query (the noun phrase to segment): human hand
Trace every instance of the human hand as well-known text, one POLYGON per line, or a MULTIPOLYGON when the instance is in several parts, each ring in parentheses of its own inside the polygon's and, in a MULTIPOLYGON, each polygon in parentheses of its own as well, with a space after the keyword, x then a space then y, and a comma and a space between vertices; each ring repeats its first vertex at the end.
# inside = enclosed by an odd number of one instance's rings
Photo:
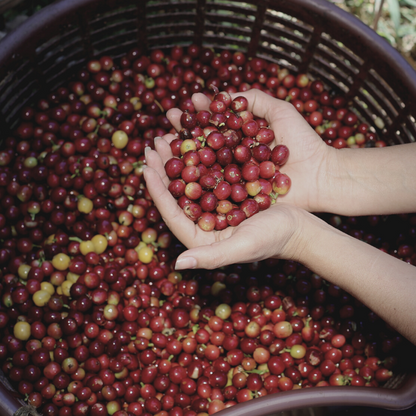
MULTIPOLYGON (((302 209, 286 204, 275 204, 268 209, 260 212, 242 222, 236 227, 229 227, 220 231, 205 232, 186 216, 168 190, 157 170, 150 166, 158 166, 161 162, 159 154, 149 148, 146 151, 146 158, 148 166, 144 169, 144 175, 150 195, 156 204, 163 219, 169 228, 184 245, 190 249, 179 255, 176 261, 176 269, 191 269, 196 268, 213 269, 230 264, 258 261, 269 258, 294 258, 299 250, 302 226, 304 217, 302 209)), ((163 139, 158 139, 155 147, 160 149, 160 145, 164 146, 163 139)))
MULTIPOLYGON (((322 211, 321 203, 326 199, 320 197, 326 190, 328 178, 328 172, 332 170, 334 165, 333 161, 334 149, 326 145, 318 135, 290 103, 274 98, 255 88, 246 92, 232 94, 232 99, 239 95, 247 97, 250 110, 255 116, 266 119, 275 134, 275 139, 270 145, 271 149, 279 144, 284 144, 289 148, 290 154, 288 161, 280 170, 291 178, 292 184, 289 193, 276 199, 278 203, 287 203, 292 204, 312 212, 322 211)), ((197 111, 208 109, 211 100, 202 93, 192 95, 192 100, 197 111)), ((168 111, 167 116, 177 131, 181 130, 180 119, 182 112, 178 109, 172 109, 168 111)), ((164 164, 173 155, 168 148, 163 148, 162 159, 164 164)), ((162 138, 169 143, 176 137, 169 133, 162 138)), ((163 178, 164 172, 158 171, 163 178)))

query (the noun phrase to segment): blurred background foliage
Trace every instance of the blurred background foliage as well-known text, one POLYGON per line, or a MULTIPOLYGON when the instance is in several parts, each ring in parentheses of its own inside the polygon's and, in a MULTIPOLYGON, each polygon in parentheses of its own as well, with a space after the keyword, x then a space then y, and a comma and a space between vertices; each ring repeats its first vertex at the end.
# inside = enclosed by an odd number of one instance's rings
MULTIPOLYGON (((357 17, 363 22, 375 30, 379 35, 383 37, 401 53, 412 65, 416 70, 416 0, 327 0, 357 17)), ((0 0, 0 38, 4 36, 28 17, 40 9, 52 3, 55 0, 0 0)))
POLYGON ((328 0, 332 3, 353 14, 383 37, 403 55, 412 65, 416 70, 416 0, 328 0))

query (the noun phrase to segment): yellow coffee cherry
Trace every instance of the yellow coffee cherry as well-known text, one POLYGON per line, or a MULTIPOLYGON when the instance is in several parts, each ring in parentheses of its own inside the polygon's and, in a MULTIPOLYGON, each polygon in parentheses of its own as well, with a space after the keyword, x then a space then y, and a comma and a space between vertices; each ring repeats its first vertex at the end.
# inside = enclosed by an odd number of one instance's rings
POLYGON ((62 283, 61 287, 63 295, 70 297, 70 291, 71 287, 73 284, 73 282, 67 280, 62 283))
POLYGON ((117 319, 119 312, 118 314, 118 309, 116 305, 107 304, 104 308, 103 313, 105 319, 112 321, 116 319, 117 319))
POLYGON ((220 292, 226 288, 226 286, 224 283, 217 281, 216 282, 215 281, 211 287, 211 293, 213 296, 217 296, 220 292))
POLYGON ((147 244, 142 241, 140 241, 140 242, 134 249, 138 254, 139 252, 142 248, 147 247, 147 244))
POLYGON ((81 197, 78 201, 77 205, 78 211, 85 214, 89 214, 93 209, 93 203, 90 199, 85 197, 81 197))
POLYGON ((141 236, 141 240, 146 243, 148 244, 149 243, 155 242, 157 238, 157 231, 153 228, 148 228, 142 232, 141 236))
POLYGON ((225 320, 229 318, 231 314, 232 311, 230 306, 227 304, 221 304, 219 305, 218 305, 215 311, 215 315, 223 320, 225 320))
POLYGON ((92 237, 91 241, 94 247, 94 249, 95 253, 100 254, 102 254, 107 249, 108 243, 107 238, 99 234, 92 237))
POLYGON ((133 97, 129 100, 132 105, 133 103, 134 110, 137 111, 141 109, 142 108, 142 104, 139 97, 133 97))
POLYGON ((26 264, 19 265, 17 273, 20 279, 27 280, 27 277, 29 272, 31 268, 31 266, 26 264))
POLYGON ((128 140, 128 135, 122 130, 118 130, 114 132, 112 136, 112 142, 115 148, 116 147, 118 149, 122 149, 127 146, 128 140))
POLYGON ((145 246, 146 247, 142 247, 138 252, 139 261, 146 264, 151 262, 153 258, 153 252, 152 248, 145 246))
POLYGON ((88 241, 83 241, 81 242, 79 247, 81 254, 85 255, 87 254, 95 251, 95 248, 93 242, 90 240, 86 240, 88 241))
POLYGON ((36 306, 42 307, 46 305, 48 302, 51 296, 52 295, 48 292, 44 290, 38 290, 40 291, 36 291, 33 295, 33 302, 34 302, 36 306))
POLYGON ((65 270, 69 267, 70 261, 70 257, 64 253, 59 253, 55 255, 52 260, 52 264, 54 268, 61 271, 65 270))
POLYGON ((80 275, 77 274, 72 272, 68 272, 66 277, 66 281, 67 280, 73 283, 77 282, 78 279, 80 275))
POLYGON ((28 340, 31 334, 31 326, 28 322, 22 321, 15 323, 13 330, 15 338, 24 341, 28 340))
POLYGON ((182 143, 180 147, 180 151, 183 156, 186 152, 193 150, 196 150, 196 144, 193 139, 185 139, 182 143))
POLYGON ((46 238, 45 243, 45 244, 49 244, 49 245, 54 243, 55 239, 55 234, 52 234, 46 238))
POLYGON ((51 294, 49 295, 53 295, 55 292, 54 286, 51 283, 44 281, 42 282, 41 283, 41 290, 43 290, 49 293, 51 294))

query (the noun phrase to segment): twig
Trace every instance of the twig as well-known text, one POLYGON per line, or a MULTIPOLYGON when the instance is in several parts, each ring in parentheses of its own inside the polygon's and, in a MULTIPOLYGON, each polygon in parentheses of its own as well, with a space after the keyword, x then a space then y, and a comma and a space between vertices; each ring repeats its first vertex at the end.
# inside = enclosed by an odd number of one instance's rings
POLYGON ((381 16, 383 5, 385 0, 381 0, 379 8, 376 13, 375 18, 373 24, 373 30, 376 31, 377 31, 378 23, 381 16))

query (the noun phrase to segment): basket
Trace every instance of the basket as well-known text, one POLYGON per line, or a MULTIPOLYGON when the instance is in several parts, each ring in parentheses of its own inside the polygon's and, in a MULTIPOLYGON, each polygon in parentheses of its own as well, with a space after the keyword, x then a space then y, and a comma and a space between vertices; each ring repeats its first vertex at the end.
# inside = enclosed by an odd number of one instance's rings
POLYGON ((137 44, 143 46, 145 50, 170 47, 177 44, 201 44, 219 49, 239 49, 251 56, 258 55, 296 72, 307 72, 312 77, 321 79, 330 87, 347 95, 361 120, 373 124, 376 119, 384 121, 378 129, 379 136, 390 144, 415 141, 416 135, 416 73, 403 57, 373 31, 354 17, 324 0, 311 2, 306 0, 286 1, 254 1, 250 2, 197 0, 191 1, 113 1, 75 0, 71 1, 59 1, 40 11, 3 41, 0 50, 0 124, 3 130, 14 125, 20 108, 42 92, 56 88, 90 58, 104 54, 118 57, 137 44))
MULTIPOLYGON (((139 44, 146 51, 193 43, 217 49, 241 50, 251 56, 259 56, 297 73, 307 72, 312 79, 321 79, 331 89, 348 97, 351 108, 361 121, 374 125, 378 136, 390 145, 416 141, 416 73, 403 57, 384 40, 356 18, 324 0, 250 0, 246 2, 218 0, 135 1, 131 0, 60 0, 38 12, 0 42, 0 127, 3 138, 15 127, 22 107, 63 84, 91 58, 107 54, 117 59, 139 44)), ((389 384, 389 388, 326 387, 285 392, 267 396, 221 411, 222 416, 247 415, 264 416, 298 408, 345 405, 352 406, 370 406, 396 410, 407 409, 416 404, 416 374, 398 374, 389 384)), ((22 405, 3 385, 0 391, 0 415, 10 415, 22 405)))

